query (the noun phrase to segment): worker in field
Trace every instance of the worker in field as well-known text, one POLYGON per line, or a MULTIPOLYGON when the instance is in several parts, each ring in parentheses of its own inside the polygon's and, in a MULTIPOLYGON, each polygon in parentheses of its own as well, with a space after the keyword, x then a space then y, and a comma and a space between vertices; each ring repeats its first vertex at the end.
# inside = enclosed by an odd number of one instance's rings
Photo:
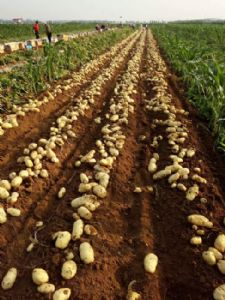
POLYGON ((49 43, 51 43, 52 35, 52 31, 51 27, 49 23, 45 23, 44 26, 45 26, 45 30, 49 43))
POLYGON ((39 31, 39 23, 37 20, 33 26, 33 28, 36 39, 39 39, 40 36, 39 31))

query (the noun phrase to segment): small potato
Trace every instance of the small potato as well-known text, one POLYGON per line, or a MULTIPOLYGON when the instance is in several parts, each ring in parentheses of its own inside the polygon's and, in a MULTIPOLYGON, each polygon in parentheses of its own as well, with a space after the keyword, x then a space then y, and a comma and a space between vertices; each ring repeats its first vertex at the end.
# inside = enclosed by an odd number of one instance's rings
POLYGON ((223 253, 225 252, 225 234, 219 234, 216 239, 214 243, 214 247, 219 251, 223 253))
POLYGON ((7 208, 7 213, 12 216, 15 217, 17 217, 21 215, 21 213, 20 209, 12 208, 7 208))
POLYGON ((73 223, 72 239, 73 240, 75 241, 76 240, 80 239, 81 235, 82 236, 84 229, 84 224, 83 220, 79 219, 73 223))
POLYGON ((59 200, 60 199, 63 198, 66 192, 66 188, 64 187, 63 187, 59 190, 58 195, 59 200))
POLYGON ((209 251, 205 251, 202 253, 202 257, 205 262, 209 265, 211 265, 211 266, 216 264, 216 258, 213 252, 209 251))
POLYGON ((78 211, 77 211, 81 218, 88 220, 90 220, 92 218, 92 214, 86 207, 82 206, 80 207, 79 207, 78 211))
POLYGON ((188 218, 188 222, 197 226, 203 226, 201 227, 211 228, 213 227, 213 223, 209 221, 209 219, 202 215, 196 214, 192 214, 194 215, 189 215, 188 218))
POLYGON ((35 268, 34 270, 33 268, 32 275, 32 279, 35 284, 40 285, 48 282, 49 281, 49 277, 47 272, 44 269, 40 268, 35 268))
POLYGON ((7 290, 12 288, 16 280, 17 276, 17 269, 15 268, 10 268, 6 274, 3 278, 2 283, 1 281, 1 286, 3 290, 7 290))
POLYGON ((3 200, 8 198, 9 197, 9 193, 6 188, 0 187, 0 199, 2 199, 3 200))
POLYGON ((157 163, 156 165, 157 160, 155 158, 151 158, 149 163, 148 166, 148 171, 151 173, 155 173, 157 169, 157 163))
POLYGON ((213 247, 209 247, 208 250, 209 251, 213 252, 216 259, 217 260, 222 260, 223 258, 222 252, 221 254, 217 249, 213 247))
POLYGON ((158 257, 153 253, 149 253, 145 256, 144 261, 144 267, 146 272, 153 273, 155 272, 158 264, 158 257))
POLYGON ((153 179, 156 180, 162 179, 170 175, 171 175, 171 170, 169 169, 166 169, 159 171, 153 175, 153 179))
POLYGON ((3 207, 1 205, 0 207, 0 224, 2 224, 6 222, 7 220, 7 215, 3 207))
POLYGON ((16 176, 11 182, 11 186, 14 188, 18 188, 22 183, 23 182, 23 178, 19 176, 16 176))
POLYGON ((220 272, 225 275, 225 260, 219 260, 217 264, 217 266, 220 272))
POLYGON ((101 185, 97 185, 93 187, 93 192, 97 197, 101 198, 105 198, 107 194, 107 193, 106 189, 102 186, 101 185))
POLYGON ((72 260, 67 260, 69 261, 64 262, 61 270, 61 275, 64 279, 68 280, 73 278, 75 275, 77 271, 77 267, 76 263, 72 260))
POLYGON ((187 192, 186 194, 186 198, 188 201, 192 201, 198 196, 199 192, 199 187, 197 185, 193 185, 195 186, 190 187, 187 192))
POLYGON ((60 232, 56 232, 53 236, 53 239, 56 239, 55 243, 55 247, 60 248, 58 249, 63 249, 67 248, 68 245, 71 239, 71 235, 70 232, 66 231, 58 231, 60 232))
POLYGON ((94 235, 92 236, 97 235, 98 231, 97 230, 94 226, 90 225, 86 224, 88 225, 85 225, 84 230, 85 234, 90 235, 94 235))
POLYGON ((43 283, 45 284, 42 284, 37 287, 37 291, 40 293, 45 294, 49 294, 54 292, 55 290, 55 285, 53 284, 47 283, 43 283))
POLYGON ((43 178, 48 178, 49 175, 47 170, 46 169, 42 169, 40 172, 40 176, 43 178))
POLYGON ((219 286, 214 290, 213 295, 214 300, 224 300, 225 298, 225 284, 219 286))
POLYGON ((29 172, 26 170, 22 170, 19 172, 19 176, 23 179, 30 177, 29 176, 29 172))
POLYGON ((197 246, 202 244, 202 238, 198 236, 195 236, 191 238, 190 242, 192 245, 196 245, 197 246))
POLYGON ((71 294, 71 290, 68 288, 63 288, 56 290, 54 294, 53 295, 53 300, 68 300, 70 298, 71 294))
POLYGON ((82 261, 86 264, 89 264, 94 262, 94 252, 92 247, 88 242, 84 242, 80 244, 80 257, 82 261))
POLYGON ((11 194, 12 195, 7 198, 7 203, 12 204, 16 203, 18 199, 19 195, 19 193, 18 192, 14 192, 11 194))
POLYGON ((88 182, 89 184, 89 179, 86 174, 82 173, 80 175, 80 179, 81 183, 87 184, 88 182))
POLYGON ((8 191, 12 190, 11 189, 11 185, 9 181, 7 180, 1 180, 0 183, 0 187, 4 188, 8 191))
POLYGON ((83 195, 83 196, 76 198, 71 201, 71 206, 74 208, 79 208, 81 206, 86 206, 87 203, 95 203, 97 199, 98 198, 94 195, 83 195))

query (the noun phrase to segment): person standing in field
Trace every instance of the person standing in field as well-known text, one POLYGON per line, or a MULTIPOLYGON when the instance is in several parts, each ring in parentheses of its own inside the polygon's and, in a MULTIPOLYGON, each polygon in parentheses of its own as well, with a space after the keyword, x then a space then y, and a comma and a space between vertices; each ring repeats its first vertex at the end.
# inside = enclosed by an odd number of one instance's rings
POLYGON ((33 27, 34 33, 36 37, 36 39, 39 39, 40 36, 39 31, 39 23, 40 22, 36 21, 33 27))
POLYGON ((50 24, 49 23, 45 23, 44 27, 45 25, 45 30, 49 43, 51 43, 52 34, 52 30, 50 24))

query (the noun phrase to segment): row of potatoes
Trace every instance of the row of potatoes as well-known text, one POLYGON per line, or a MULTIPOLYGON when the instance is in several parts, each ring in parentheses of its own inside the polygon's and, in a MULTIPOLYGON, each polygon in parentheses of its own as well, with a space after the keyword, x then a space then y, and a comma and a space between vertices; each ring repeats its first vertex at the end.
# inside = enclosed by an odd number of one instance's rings
POLYGON ((12 113, 4 116, 5 117, 0 117, 0 136, 4 135, 6 130, 12 128, 19 126, 18 121, 18 117, 24 117, 29 112, 40 112, 40 107, 45 104, 55 99, 59 95, 66 91, 79 86, 83 85, 94 71, 95 72, 99 70, 103 67, 106 62, 110 61, 111 58, 124 48, 127 43, 133 38, 134 33, 133 35, 128 37, 113 47, 107 52, 83 66, 78 72, 73 72, 70 79, 66 79, 61 83, 57 85, 51 89, 50 85, 48 86, 49 92, 48 90, 42 98, 36 99, 31 99, 23 105, 18 105, 14 104, 12 108, 12 113))
MULTIPOLYGON (((14 172, 9 174, 9 179, 3 180, 0 181, 0 199, 5 200, 9 205, 13 205, 18 201, 19 193, 16 191, 28 177, 40 177, 46 179, 49 175, 47 170, 43 168, 43 162, 47 160, 53 163, 59 163, 59 160, 56 154, 57 147, 63 147, 68 138, 75 138, 76 135, 72 129, 73 122, 77 120, 80 115, 84 115, 85 113, 95 101, 95 97, 99 96, 104 88, 107 82, 109 82, 117 69, 124 60, 138 37, 136 33, 132 39, 126 40, 122 42, 123 48, 119 55, 115 56, 111 63, 110 67, 105 69, 92 83, 89 88, 83 91, 75 103, 68 108, 63 115, 57 118, 56 122, 53 122, 50 128, 49 137, 48 139, 42 138, 36 143, 29 144, 28 147, 23 150, 23 155, 17 159, 17 162, 23 166, 18 173, 14 172)), ((8 214, 17 218, 21 214, 20 210, 13 207, 7 208, 6 212, 4 207, 0 205, 0 224, 6 223, 8 214)), ((110 52, 111 55, 119 51, 115 49, 121 48, 121 43, 110 52)))
MULTIPOLYGON (((113 160, 117 155, 113 157, 105 157, 98 161, 94 158, 96 151, 94 149, 80 158, 80 161, 75 162, 75 166, 78 167, 83 163, 90 165, 96 170, 95 179, 99 182, 91 185, 93 189, 93 194, 90 194, 91 190, 85 185, 89 184, 89 177, 84 173, 80 173, 80 185, 78 189, 82 196, 76 198, 71 201, 71 207, 77 211, 73 213, 73 217, 75 220, 73 223, 72 233, 65 231, 60 231, 53 234, 52 238, 55 242, 55 247, 62 250, 67 250, 70 242, 79 240, 84 233, 89 236, 95 236, 98 232, 94 226, 84 223, 91 220, 93 213, 100 205, 98 198, 102 198, 106 197, 106 191, 109 181, 109 172, 112 167, 113 160)), ((62 288, 55 291, 55 285, 49 282, 49 276, 46 270, 39 268, 35 268, 32 272, 32 280, 37 286, 37 291, 44 294, 48 294, 53 293, 53 300, 66 300, 70 298, 71 294, 71 290, 68 288, 62 288)), ((61 275, 66 281, 71 279, 77 274, 77 265, 74 259, 74 255, 72 251, 68 251, 66 254, 66 259, 61 268, 61 275)), ((90 243, 84 242, 79 245, 80 259, 86 264, 90 264, 94 262, 94 251, 90 243)), ((17 268, 10 268, 2 281, 2 289, 8 289, 12 288, 17 276, 17 268)), ((135 37, 123 50, 121 54, 122 58, 124 59, 128 52, 134 44, 138 37, 136 34, 135 37)), ((26 151, 26 155, 31 155, 30 151, 34 151, 41 146, 33 143, 26 151)), ((66 188, 62 187, 58 193, 58 198, 61 199, 66 195, 66 188)), ((32 243, 28 245, 27 250, 29 252, 33 250, 35 245, 35 241, 32 241, 32 243)), ((56 124, 60 124, 65 121, 65 118, 59 117, 56 124)), ((44 145, 48 145, 54 141, 41 140, 44 145)), ((119 65, 116 60, 111 63, 115 67, 119 65)), ((96 145, 97 147, 104 144, 97 140, 96 145)), ((43 226, 43 222, 38 222, 37 226, 43 226)), ((86 97, 86 98, 92 96, 90 92, 86 97)), ((53 153, 54 147, 50 147, 50 149, 53 153)), ((121 144, 117 143, 117 146, 121 148, 121 144)), ((49 150, 43 148, 45 152, 49 150)), ((30 160, 33 160, 33 154, 30 160)), ((121 63, 123 61, 120 57, 121 63)), ((116 132, 114 128, 113 133, 116 132)), ((123 142, 125 138, 123 135, 123 142)))
MULTIPOLYGON (((153 129, 158 126, 165 127, 165 135, 169 146, 171 150, 170 158, 172 163, 164 168, 163 170, 159 170, 157 165, 160 158, 158 153, 155 152, 149 162, 148 170, 152 175, 154 180, 159 180, 163 178, 168 178, 168 182, 174 190, 175 187, 186 194, 186 200, 191 202, 199 196, 200 190, 199 184, 207 184, 207 180, 202 175, 202 171, 200 167, 193 168, 194 174, 190 175, 192 170, 182 165, 186 158, 192 158, 196 152, 194 148, 185 148, 183 145, 186 141, 188 137, 188 128, 176 118, 180 114, 184 116, 189 114, 182 109, 178 109, 171 103, 172 97, 168 91, 168 87, 165 75, 166 68, 164 63, 160 56, 159 52, 154 43, 154 39, 150 33, 148 38, 152 41, 149 53, 149 69, 153 77, 148 79, 154 87, 156 95, 153 99, 145 101, 147 110, 154 112, 159 112, 164 114, 166 118, 163 120, 154 119, 152 126, 153 129), (194 183, 189 188, 183 183, 190 179, 194 183)), ((218 270, 225 275, 225 234, 220 233, 215 240, 213 246, 209 247, 207 251, 203 251, 202 258, 207 264, 212 266, 217 265, 218 270)), ((190 244, 197 246, 202 244, 202 236, 205 235, 206 231, 213 228, 213 223, 206 217, 200 214, 188 215, 187 221, 191 224, 195 233, 190 240, 190 244)), ((215 300, 220 300, 225 299, 225 283, 214 290, 213 296, 215 300)), ((153 137, 152 147, 156 151, 160 142, 165 138, 161 135, 153 137)), ((201 198, 200 203, 206 203, 207 199, 201 198)))

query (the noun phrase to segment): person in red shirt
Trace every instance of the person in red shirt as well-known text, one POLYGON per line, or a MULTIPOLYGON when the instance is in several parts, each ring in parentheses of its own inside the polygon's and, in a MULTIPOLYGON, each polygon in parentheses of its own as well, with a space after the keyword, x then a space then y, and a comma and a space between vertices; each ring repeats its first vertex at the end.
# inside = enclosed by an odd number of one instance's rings
POLYGON ((36 39, 39 39, 40 35, 39 34, 39 23, 40 22, 36 21, 33 27, 34 33, 36 37, 36 39))

